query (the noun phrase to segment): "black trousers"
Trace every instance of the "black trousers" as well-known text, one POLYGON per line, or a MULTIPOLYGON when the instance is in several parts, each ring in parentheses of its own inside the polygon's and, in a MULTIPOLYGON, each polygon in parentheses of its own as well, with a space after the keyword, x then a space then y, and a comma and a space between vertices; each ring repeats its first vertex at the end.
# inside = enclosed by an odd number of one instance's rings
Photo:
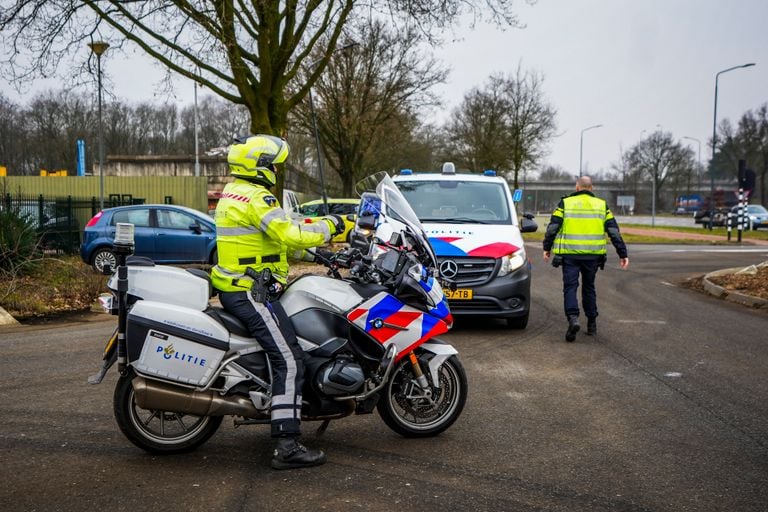
POLYGON ((273 437, 296 436, 300 434, 300 423, 304 374, 304 355, 289 319, 279 302, 265 304, 256 302, 249 292, 220 292, 220 300, 224 309, 236 316, 246 325, 252 336, 256 338, 267 354, 272 370, 271 433, 273 437))
POLYGON ((563 256, 562 269, 565 316, 579 316, 580 312, 578 298, 579 277, 581 277, 582 294, 582 306, 585 314, 589 319, 598 317, 596 288, 595 281, 600 262, 600 257, 588 258, 576 258, 563 256))

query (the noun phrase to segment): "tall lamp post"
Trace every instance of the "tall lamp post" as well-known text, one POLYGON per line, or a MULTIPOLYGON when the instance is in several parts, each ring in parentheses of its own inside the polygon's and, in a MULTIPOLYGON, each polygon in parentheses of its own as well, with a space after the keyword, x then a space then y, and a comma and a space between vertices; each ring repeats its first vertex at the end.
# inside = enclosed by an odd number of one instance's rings
POLYGON ((694 141, 698 144, 698 157, 697 178, 697 193, 701 194, 701 141, 696 138, 688 136, 684 136, 681 138, 694 141))
MULTIPOLYGON (((316 115, 314 107, 312 91, 312 87, 310 87, 308 95, 311 113, 316 149, 318 164, 318 169, 321 187, 321 192, 323 203, 323 215, 328 215, 328 202, 326 189, 324 181, 324 176, 322 164, 322 157, 320 145, 320 141, 316 115)), ((315 63, 311 66, 314 67, 315 63)))
POLYGON ((199 151, 199 133, 198 110, 198 106, 197 81, 194 81, 194 145, 195 157, 194 174, 196 177, 200 176, 199 151))
MULTIPOLYGON (((323 215, 328 215, 328 201, 324 178, 322 163, 322 158, 319 133, 317 125, 317 119, 313 101, 312 88, 310 86, 308 94, 314 134, 318 164, 318 169, 320 181, 323 204, 323 215)), ((336 49, 331 54, 348 49, 357 45, 357 42, 352 42, 336 49)), ((319 59, 309 64, 309 69, 312 70, 323 60, 319 59)))
POLYGON ((714 161, 716 149, 716 139, 717 135, 716 131, 718 92, 718 88, 719 76, 724 73, 738 69, 750 67, 755 65, 755 63, 749 63, 731 67, 718 72, 716 75, 714 101, 713 133, 712 140, 712 163, 710 167, 710 197, 709 226, 709 230, 713 230, 714 210, 714 194, 715 190, 714 181, 714 161))
POLYGON ((102 89, 101 56, 109 47, 108 43, 101 41, 95 41, 88 44, 92 52, 97 58, 97 72, 98 94, 98 132, 99 172, 100 180, 99 184, 100 196, 100 210, 104 210, 104 177, 103 168, 104 150, 103 137, 102 114, 102 89))
POLYGON ((580 154, 579 173, 579 177, 583 176, 582 175, 583 149, 583 143, 584 133, 589 130, 598 128, 603 126, 602 124, 598 124, 585 128, 581 130, 580 141, 580 154))

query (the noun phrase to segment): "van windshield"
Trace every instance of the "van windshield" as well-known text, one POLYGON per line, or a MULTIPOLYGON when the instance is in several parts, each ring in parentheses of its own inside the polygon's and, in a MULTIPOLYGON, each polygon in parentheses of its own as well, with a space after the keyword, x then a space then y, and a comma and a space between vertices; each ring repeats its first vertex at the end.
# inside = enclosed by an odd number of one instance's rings
POLYGON ((505 188, 499 183, 469 181, 437 180, 435 181, 398 181, 397 185, 411 206, 421 222, 497 224, 512 224, 510 209, 505 188))

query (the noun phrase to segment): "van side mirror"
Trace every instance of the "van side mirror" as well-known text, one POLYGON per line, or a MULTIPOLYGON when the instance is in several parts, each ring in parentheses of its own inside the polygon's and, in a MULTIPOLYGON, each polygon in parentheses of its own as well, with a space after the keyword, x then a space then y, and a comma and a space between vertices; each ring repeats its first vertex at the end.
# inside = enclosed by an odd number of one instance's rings
POLYGON ((537 223, 533 219, 533 215, 528 214, 522 216, 520 229, 521 233, 525 233, 536 232, 538 228, 537 223))

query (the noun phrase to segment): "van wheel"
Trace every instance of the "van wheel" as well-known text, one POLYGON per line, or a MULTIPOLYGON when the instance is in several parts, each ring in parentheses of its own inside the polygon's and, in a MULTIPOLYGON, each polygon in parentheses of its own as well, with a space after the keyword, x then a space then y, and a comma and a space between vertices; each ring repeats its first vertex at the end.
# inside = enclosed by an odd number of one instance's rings
POLYGON ((523 316, 519 317, 507 318, 507 326, 512 329, 521 330, 526 328, 528 323, 529 317, 529 313, 527 313, 523 316))

